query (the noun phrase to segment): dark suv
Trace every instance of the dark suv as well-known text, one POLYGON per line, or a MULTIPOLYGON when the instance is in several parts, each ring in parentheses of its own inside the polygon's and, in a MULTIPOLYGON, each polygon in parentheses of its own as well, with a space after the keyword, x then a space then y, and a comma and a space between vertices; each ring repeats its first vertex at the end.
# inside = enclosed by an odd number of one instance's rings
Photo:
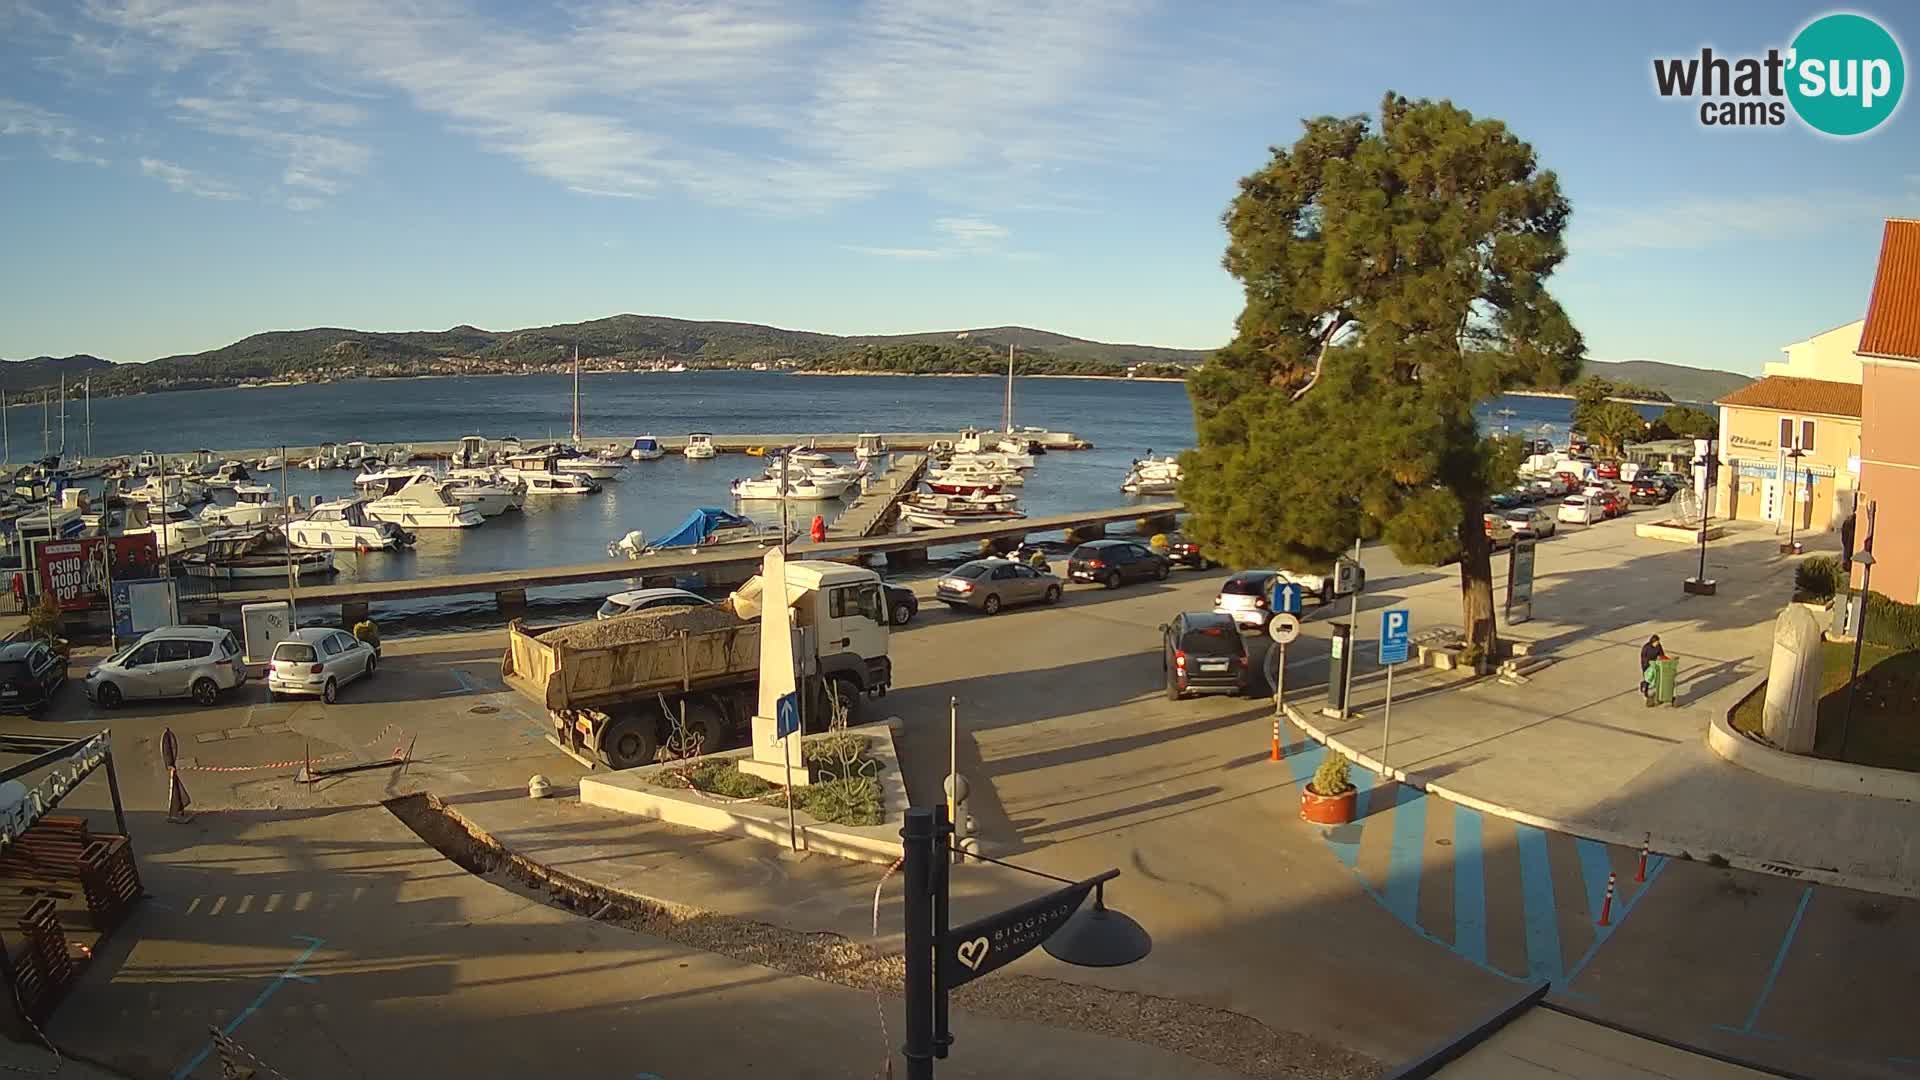
POLYGON ((1173 532, 1165 535, 1166 542, 1165 556, 1173 563, 1204 571, 1219 565, 1205 555, 1199 545, 1180 532, 1173 532))
POLYGON ((1248 691, 1250 672, 1249 658, 1238 626, 1231 616, 1215 612, 1183 612, 1163 627, 1163 667, 1168 700, 1179 700, 1190 694, 1243 694, 1248 691))
POLYGON ((1170 575, 1171 561, 1138 542, 1115 539, 1104 539, 1081 544, 1072 552, 1068 562, 1068 579, 1075 581, 1103 583, 1107 588, 1116 588, 1125 582, 1151 579, 1164 580, 1170 575))
POLYGON ((1639 504, 1654 504, 1663 503, 1673 498, 1674 490, 1656 476, 1649 475, 1636 478, 1630 485, 1629 498, 1631 502, 1639 504))
POLYGON ((43 642, 14 642, 0 645, 0 712, 38 713, 50 703, 54 694, 67 679, 66 663, 43 642))

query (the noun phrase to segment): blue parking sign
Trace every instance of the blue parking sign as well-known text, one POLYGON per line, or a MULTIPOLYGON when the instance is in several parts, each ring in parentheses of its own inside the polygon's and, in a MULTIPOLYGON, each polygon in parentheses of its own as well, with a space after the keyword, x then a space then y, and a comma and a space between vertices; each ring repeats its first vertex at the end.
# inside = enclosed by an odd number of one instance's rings
POLYGON ((1298 615, 1302 614, 1302 588, 1296 583, 1282 580, 1275 583, 1271 604, 1274 612, 1298 615))
POLYGON ((797 692, 783 695, 778 698, 776 708, 776 738, 785 738, 800 730, 801 725, 797 692))
POLYGON ((1379 663, 1384 666, 1405 662, 1409 659, 1411 625, 1410 614, 1407 609, 1390 609, 1382 612, 1379 645, 1379 663))

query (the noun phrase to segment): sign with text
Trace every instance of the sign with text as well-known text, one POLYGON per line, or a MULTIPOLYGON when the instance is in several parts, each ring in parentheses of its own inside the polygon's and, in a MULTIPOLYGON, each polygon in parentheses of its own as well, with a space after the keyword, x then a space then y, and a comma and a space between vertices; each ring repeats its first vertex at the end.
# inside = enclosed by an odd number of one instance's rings
POLYGON ((1536 549, 1536 541, 1529 539, 1515 541, 1510 552, 1509 573, 1504 607, 1509 623, 1518 623, 1530 620, 1533 589, 1536 549))
POLYGON ((938 948, 938 984, 949 991, 1010 963, 1046 940, 1077 911, 1100 879, 1088 879, 948 931, 938 948))
POLYGON ((62 612, 84 610, 105 601, 109 576, 106 538, 88 537, 72 540, 47 540, 35 542, 34 547, 40 594, 53 596, 62 612))
POLYGON ((1384 666, 1405 662, 1410 658, 1411 613, 1406 609, 1391 609, 1382 612, 1379 648, 1379 663, 1384 666))

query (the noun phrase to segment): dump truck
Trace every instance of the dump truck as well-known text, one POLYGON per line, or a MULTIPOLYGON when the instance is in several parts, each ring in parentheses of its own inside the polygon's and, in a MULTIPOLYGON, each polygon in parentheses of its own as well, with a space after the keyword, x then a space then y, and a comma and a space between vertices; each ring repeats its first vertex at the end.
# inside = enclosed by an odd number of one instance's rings
MULTIPOLYGON (((694 753, 739 745, 747 739, 758 703, 761 605, 768 602, 766 585, 757 575, 720 604, 658 608, 608 619, 538 629, 513 621, 501 669, 505 683, 546 709, 552 728, 549 739, 581 763, 621 769, 649 764, 680 730, 694 753)), ((808 695, 803 698, 809 729, 823 726, 833 700, 857 718, 863 699, 884 694, 890 685, 889 612, 881 578, 870 570, 833 562, 800 560, 785 563, 787 601, 792 609, 796 640, 795 656, 808 695)))
MULTIPOLYGON (((1304 597, 1316 598, 1320 605, 1329 605, 1337 598, 1364 591, 1365 583, 1365 571, 1360 563, 1347 556, 1342 556, 1337 559, 1332 573, 1324 575, 1305 571, 1280 570, 1273 584, 1273 588, 1284 582, 1299 586, 1304 597)), ((1271 605, 1273 597, 1268 598, 1271 605)))

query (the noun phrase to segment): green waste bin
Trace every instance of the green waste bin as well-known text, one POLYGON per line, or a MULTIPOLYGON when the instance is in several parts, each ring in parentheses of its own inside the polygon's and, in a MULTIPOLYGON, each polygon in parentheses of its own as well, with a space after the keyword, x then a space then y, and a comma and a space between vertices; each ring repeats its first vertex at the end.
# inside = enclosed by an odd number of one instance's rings
POLYGON ((1674 705, 1677 676, 1677 660, 1673 658, 1662 658, 1651 662, 1648 669, 1649 681, 1652 687, 1652 703, 1667 705, 1674 705))

